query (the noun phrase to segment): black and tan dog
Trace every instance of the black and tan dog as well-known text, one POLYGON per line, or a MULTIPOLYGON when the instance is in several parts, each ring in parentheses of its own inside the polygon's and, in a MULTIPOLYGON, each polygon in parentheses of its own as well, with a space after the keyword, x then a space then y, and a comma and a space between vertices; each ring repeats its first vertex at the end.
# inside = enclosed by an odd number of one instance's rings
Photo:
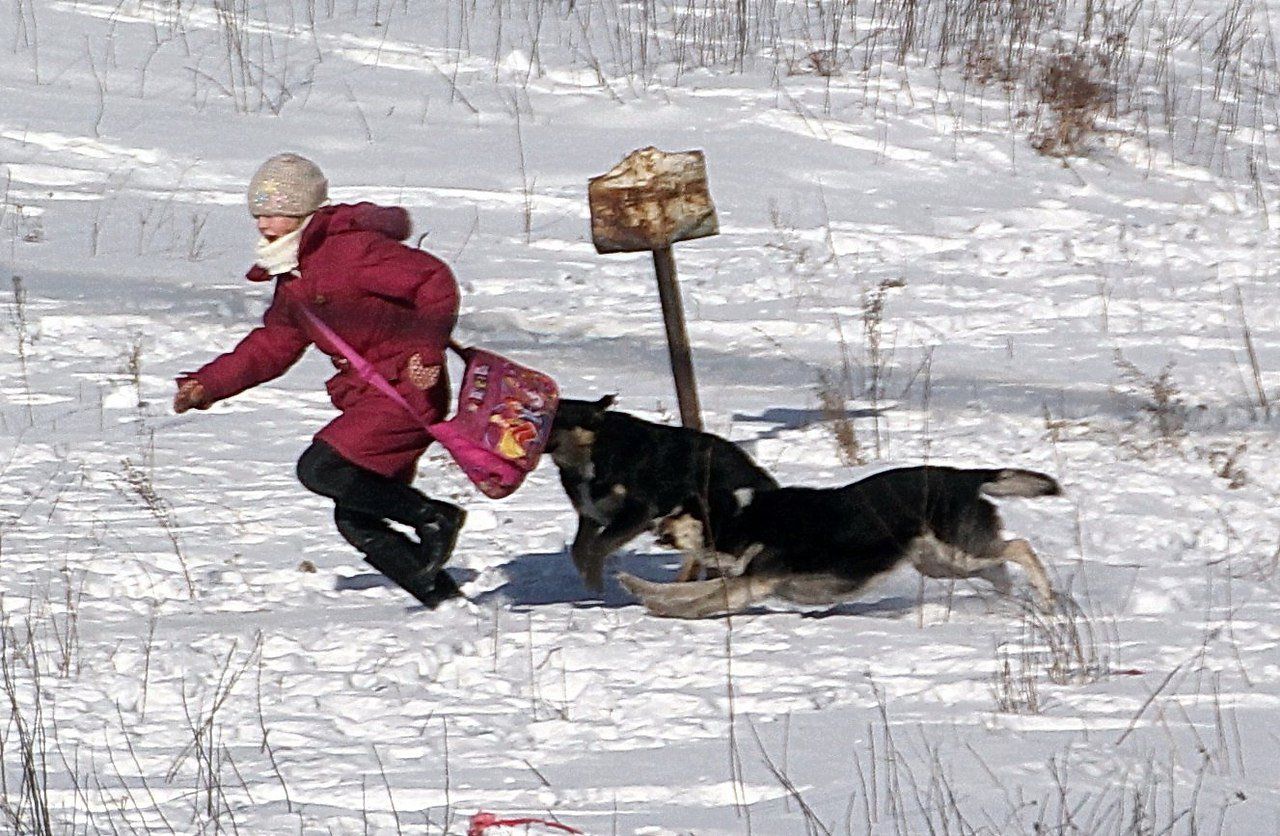
MULTIPOLYGON (((770 490, 738 491, 738 512, 722 519, 715 541, 723 577, 711 580, 655 583, 620 573, 618 580, 656 615, 695 618, 738 612, 772 595, 803 604, 835 604, 853 596, 874 578, 908 561, 926 576, 945 578, 983 577, 1004 592, 1010 588, 1006 562, 1018 563, 1026 571, 1042 605, 1049 606, 1053 596, 1046 571, 1027 540, 1003 540, 997 508, 983 497, 1031 497, 1059 495, 1060 485, 1048 475, 1019 469, 958 469, 949 467, 917 466, 884 471, 840 488, 787 487, 770 490)), ((703 549, 696 525, 678 515, 660 524, 677 547, 696 553, 703 549)))
MULTIPOLYGON (((681 427, 657 424, 611 409, 613 395, 594 401, 561 399, 546 450, 558 468, 561 482, 578 516, 578 527, 571 549, 572 559, 587 587, 600 590, 607 556, 660 520, 676 513, 699 521, 699 531, 707 531, 714 543, 724 520, 738 512, 737 489, 762 490, 777 488, 777 482, 736 445, 716 435, 681 427)), ((690 557, 680 571, 681 581, 697 577, 698 564, 690 557)))

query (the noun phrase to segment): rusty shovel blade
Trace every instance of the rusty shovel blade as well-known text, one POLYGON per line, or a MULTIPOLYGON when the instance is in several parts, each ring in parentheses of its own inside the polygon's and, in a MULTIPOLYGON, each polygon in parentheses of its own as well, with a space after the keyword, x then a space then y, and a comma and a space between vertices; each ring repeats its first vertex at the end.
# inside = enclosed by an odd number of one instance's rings
POLYGON ((651 146, 634 151, 607 173, 590 179, 588 192, 594 245, 600 254, 664 249, 679 241, 718 234, 718 222, 708 189, 704 156, 701 151, 663 152, 651 146))

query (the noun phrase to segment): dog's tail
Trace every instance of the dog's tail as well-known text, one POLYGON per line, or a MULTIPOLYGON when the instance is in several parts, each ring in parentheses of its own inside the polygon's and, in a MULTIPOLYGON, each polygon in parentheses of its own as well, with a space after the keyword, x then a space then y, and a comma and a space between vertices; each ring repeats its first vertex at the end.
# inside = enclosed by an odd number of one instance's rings
POLYGON ((1034 471, 1019 469, 988 470, 989 475, 982 483, 981 491, 989 496, 996 497, 1033 497, 1061 495, 1062 489, 1058 482, 1048 475, 1034 471))

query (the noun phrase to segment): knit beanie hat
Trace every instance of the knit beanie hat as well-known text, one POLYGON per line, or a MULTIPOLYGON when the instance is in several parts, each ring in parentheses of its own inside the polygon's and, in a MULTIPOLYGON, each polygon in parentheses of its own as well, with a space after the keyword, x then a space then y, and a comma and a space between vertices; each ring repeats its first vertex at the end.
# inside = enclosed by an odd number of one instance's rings
POLYGON ((249 211, 254 217, 271 216, 304 217, 311 214, 327 201, 327 181, 321 170, 314 162, 294 153, 283 153, 271 157, 259 168, 250 181, 248 192, 249 211))

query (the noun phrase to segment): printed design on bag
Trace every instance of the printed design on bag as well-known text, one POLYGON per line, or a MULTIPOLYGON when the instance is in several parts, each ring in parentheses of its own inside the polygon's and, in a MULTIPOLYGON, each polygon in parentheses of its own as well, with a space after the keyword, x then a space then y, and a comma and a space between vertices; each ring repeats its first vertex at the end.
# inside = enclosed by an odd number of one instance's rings
POLYGON ((492 498, 504 498, 518 487, 525 475, 534 468, 548 441, 552 422, 559 399, 557 386, 550 377, 497 355, 479 350, 472 350, 459 394, 457 415, 441 427, 449 429, 448 438, 437 436, 483 493, 492 498))
POLYGON ((468 379, 466 383, 466 390, 462 395, 467 412, 476 412, 484 403, 488 388, 488 382, 490 367, 487 363, 479 363, 468 369, 468 379))
POLYGON ((498 454, 511 461, 520 461, 529 455, 531 446, 543 435, 547 425, 547 401, 543 394, 546 385, 543 376, 526 369, 517 369, 509 366, 500 382, 500 397, 489 417, 489 431, 486 439, 498 454))
POLYGON ((424 365, 420 354, 416 353, 409 358, 406 368, 406 375, 411 385, 420 390, 427 390, 436 385, 440 378, 441 370, 440 365, 424 365))

